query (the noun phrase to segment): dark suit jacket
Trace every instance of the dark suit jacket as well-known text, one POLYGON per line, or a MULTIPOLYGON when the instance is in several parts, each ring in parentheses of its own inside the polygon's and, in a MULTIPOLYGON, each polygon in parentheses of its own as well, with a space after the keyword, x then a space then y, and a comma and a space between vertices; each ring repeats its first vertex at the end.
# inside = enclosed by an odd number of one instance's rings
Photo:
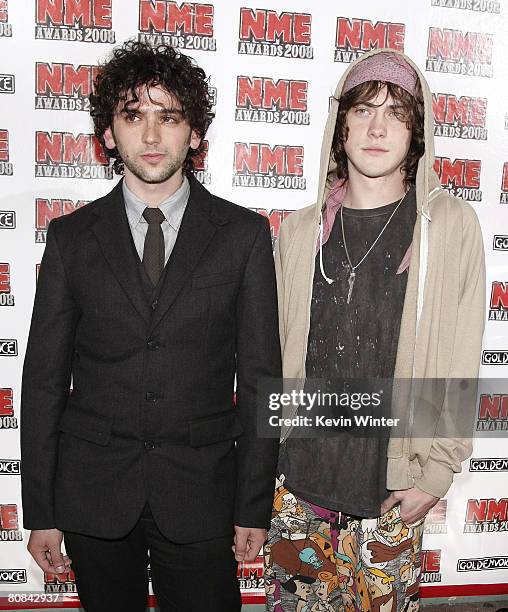
POLYGON ((67 216, 53 220, 48 228, 46 249, 41 265, 23 375, 21 422, 23 511, 25 529, 57 528, 107 538, 121 537, 133 527, 147 499, 160 530, 174 542, 192 542, 232 533, 232 524, 248 527, 267 527, 270 518, 278 441, 256 438, 256 386, 258 378, 281 376, 275 282, 269 226, 265 218, 210 194, 193 178, 190 195, 158 300, 151 304, 142 288, 139 259, 134 247, 124 207, 121 183, 108 195, 67 216), (237 378, 236 408, 233 402, 235 373, 237 378))

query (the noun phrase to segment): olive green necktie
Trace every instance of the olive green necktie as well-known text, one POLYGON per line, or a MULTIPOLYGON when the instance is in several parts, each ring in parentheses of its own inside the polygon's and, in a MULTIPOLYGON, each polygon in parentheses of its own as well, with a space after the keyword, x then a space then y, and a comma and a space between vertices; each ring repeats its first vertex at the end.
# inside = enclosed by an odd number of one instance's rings
POLYGON ((158 283, 160 276, 164 268, 165 258, 165 249, 164 238, 161 226, 161 223, 165 220, 165 216, 159 208, 152 208, 146 207, 142 215, 149 224, 145 239, 142 262, 147 273, 154 286, 158 283))

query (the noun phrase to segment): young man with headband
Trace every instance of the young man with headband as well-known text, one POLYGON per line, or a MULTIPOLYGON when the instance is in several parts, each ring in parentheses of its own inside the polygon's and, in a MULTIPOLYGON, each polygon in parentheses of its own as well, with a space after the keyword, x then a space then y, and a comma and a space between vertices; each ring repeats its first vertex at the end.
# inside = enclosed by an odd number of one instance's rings
MULTIPOLYGON (((367 53, 350 66, 338 84, 323 138, 317 204, 291 214, 281 227, 276 256, 284 379, 310 382, 314 379, 448 379, 477 377, 484 320, 484 262, 481 232, 472 207, 442 190, 433 168, 434 158, 432 103, 428 85, 412 61, 398 52, 381 50, 367 53)), ((421 539, 425 515, 446 492, 472 447, 468 438, 423 438, 413 430, 405 436, 358 436, 347 430, 330 437, 301 438, 288 426, 283 431, 279 462, 279 478, 266 552, 267 608, 278 612, 418 610, 421 539)), ((300 407, 291 405, 283 416, 293 417, 300 407)), ((465 420, 470 418, 471 407, 464 407, 465 420)))

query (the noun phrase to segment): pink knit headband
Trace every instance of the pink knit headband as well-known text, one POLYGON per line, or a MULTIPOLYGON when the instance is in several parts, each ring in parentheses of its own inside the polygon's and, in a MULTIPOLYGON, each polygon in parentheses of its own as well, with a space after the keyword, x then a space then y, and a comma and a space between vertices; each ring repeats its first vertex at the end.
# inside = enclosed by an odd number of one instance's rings
POLYGON ((418 77, 413 68, 400 56, 393 53, 383 52, 371 56, 359 62, 351 71, 345 81, 342 92, 343 94, 360 84, 373 80, 387 82, 395 84, 401 87, 415 97, 416 87, 418 77))

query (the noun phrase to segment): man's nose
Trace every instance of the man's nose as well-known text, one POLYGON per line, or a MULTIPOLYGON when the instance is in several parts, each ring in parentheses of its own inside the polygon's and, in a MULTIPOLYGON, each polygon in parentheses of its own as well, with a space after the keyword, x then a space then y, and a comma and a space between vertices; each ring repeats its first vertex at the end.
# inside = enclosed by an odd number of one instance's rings
POLYGON ((373 116, 369 125, 369 134, 374 135, 372 136, 378 137, 386 135, 386 120, 383 113, 379 112, 373 114, 373 116))
POLYGON ((145 128, 143 134, 143 141, 148 144, 152 144, 160 142, 160 125, 156 120, 149 118, 145 124, 145 128))

